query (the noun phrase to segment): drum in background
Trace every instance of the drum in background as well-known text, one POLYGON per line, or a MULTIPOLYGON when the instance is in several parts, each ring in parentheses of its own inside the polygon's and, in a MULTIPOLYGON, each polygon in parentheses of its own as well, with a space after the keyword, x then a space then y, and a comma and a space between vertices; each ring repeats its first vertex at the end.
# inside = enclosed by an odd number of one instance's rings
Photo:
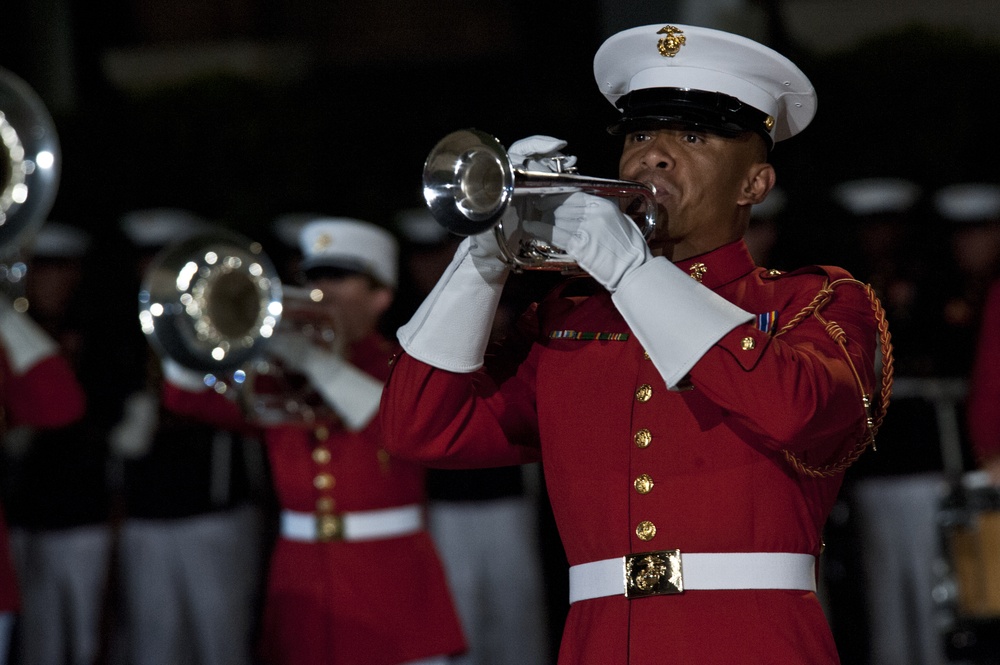
POLYGON ((936 600, 948 608, 944 634, 949 663, 953 660, 974 665, 1000 665, 1000 487, 992 485, 984 471, 965 473, 952 489, 942 508, 941 521, 943 545, 947 560, 947 578, 934 590, 936 600))
POLYGON ((957 526, 950 533, 950 549, 958 593, 958 613, 964 616, 975 617, 1000 617, 1000 509, 982 510, 970 516, 969 523, 957 526))

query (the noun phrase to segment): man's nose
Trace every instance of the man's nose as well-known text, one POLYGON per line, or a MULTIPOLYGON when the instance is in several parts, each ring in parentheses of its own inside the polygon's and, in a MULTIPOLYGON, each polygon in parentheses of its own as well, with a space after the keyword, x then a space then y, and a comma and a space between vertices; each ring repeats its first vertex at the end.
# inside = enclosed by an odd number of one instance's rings
POLYGON ((642 165, 648 168, 663 169, 668 169, 672 167, 674 163, 673 155, 670 151, 666 140, 662 136, 655 138, 648 143, 648 146, 642 157, 642 165))

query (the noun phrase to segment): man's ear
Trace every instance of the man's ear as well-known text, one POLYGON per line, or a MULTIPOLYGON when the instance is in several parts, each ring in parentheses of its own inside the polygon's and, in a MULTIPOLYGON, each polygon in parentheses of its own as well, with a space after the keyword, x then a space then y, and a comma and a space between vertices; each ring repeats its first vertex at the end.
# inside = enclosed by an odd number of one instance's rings
POLYGON ((740 205, 754 205, 763 202, 776 183, 776 172, 770 163, 762 162, 753 164, 748 171, 740 197, 737 202, 740 205))
POLYGON ((373 307, 379 317, 388 310, 392 303, 395 295, 393 290, 385 286, 376 288, 372 293, 373 307))

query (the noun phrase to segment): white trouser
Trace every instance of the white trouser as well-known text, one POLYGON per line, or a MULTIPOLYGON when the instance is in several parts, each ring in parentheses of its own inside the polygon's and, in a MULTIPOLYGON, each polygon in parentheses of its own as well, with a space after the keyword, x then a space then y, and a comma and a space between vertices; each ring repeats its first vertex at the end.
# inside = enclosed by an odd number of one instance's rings
POLYGON ((18 624, 19 646, 22 662, 37 665, 90 665, 98 653, 102 614, 107 588, 112 536, 110 525, 98 524, 71 528, 36 531, 13 527, 10 534, 11 551, 18 574, 22 603, 18 624))
POLYGON ((184 662, 206 665, 244 665, 252 661, 251 642, 262 576, 261 546, 262 519, 258 510, 252 506, 183 518, 157 520, 128 519, 123 527, 121 549, 121 579, 126 643, 117 662, 123 665, 171 665, 184 662))
POLYGON ((8 655, 10 650, 11 638, 14 626, 16 615, 12 612, 0 612, 0 665, 6 665, 8 661, 8 655))
POLYGON ((937 579, 934 570, 943 556, 938 520, 947 485, 939 473, 907 476, 876 478, 859 481, 855 491, 859 516, 859 537, 870 628, 871 662, 875 665, 942 665, 947 662, 944 650, 944 638, 936 622, 932 591, 937 579))
POLYGON ((546 613, 539 546, 537 540, 537 514, 530 498, 513 497, 486 501, 432 501, 429 508, 429 528, 442 558, 469 647, 467 653, 451 658, 453 665, 540 665, 548 662, 546 613))

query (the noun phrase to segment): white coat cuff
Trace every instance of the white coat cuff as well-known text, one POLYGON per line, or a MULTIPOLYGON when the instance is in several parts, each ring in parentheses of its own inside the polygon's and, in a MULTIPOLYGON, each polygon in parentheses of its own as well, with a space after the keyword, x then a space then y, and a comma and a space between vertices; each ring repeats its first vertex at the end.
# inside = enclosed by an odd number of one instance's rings
POLYGON ((0 304, 0 339, 5 350, 10 367, 15 375, 22 375, 38 363, 58 352, 58 346, 37 323, 26 314, 16 311, 4 299, 0 304))
POLYGON ((412 357, 437 368, 459 373, 472 373, 482 366, 496 312, 509 269, 501 263, 479 267, 468 253, 457 253, 452 262, 410 320, 397 331, 397 337, 403 349, 412 357))
POLYGON ((321 394, 328 405, 334 409, 350 430, 357 431, 365 427, 375 415, 378 409, 383 387, 381 382, 355 367, 339 356, 323 351, 315 350, 310 353, 308 365, 305 370, 316 390, 321 394))
POLYGON ((612 295, 613 301, 670 389, 674 389, 703 355, 725 335, 739 325, 753 320, 753 315, 731 303, 690 277, 664 258, 658 257, 629 272, 612 295))

